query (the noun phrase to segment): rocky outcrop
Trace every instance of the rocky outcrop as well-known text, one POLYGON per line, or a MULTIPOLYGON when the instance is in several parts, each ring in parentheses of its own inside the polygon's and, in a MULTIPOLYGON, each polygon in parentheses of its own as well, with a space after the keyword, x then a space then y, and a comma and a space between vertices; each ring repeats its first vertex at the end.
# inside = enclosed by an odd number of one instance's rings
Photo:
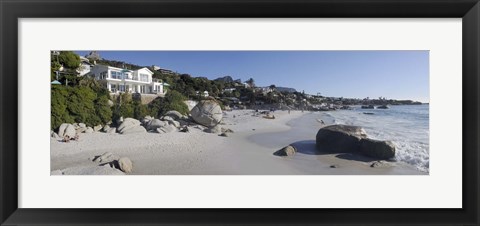
POLYGON ((143 126, 142 128, 140 121, 137 120, 132 118, 125 118, 118 128, 117 129, 118 132, 122 134, 128 134, 133 133, 146 132, 146 130, 143 126))
POLYGON ((321 128, 316 135, 316 145, 319 150, 323 152, 336 153, 353 153, 368 156, 377 159, 389 159, 395 157, 395 145, 390 141, 380 141, 367 138, 367 134, 363 128, 357 126, 341 125, 332 125, 321 128))
POLYGON ((222 119, 223 116, 222 111, 220 106, 216 101, 212 100, 204 100, 202 101, 201 101, 192 109, 190 113, 194 121, 200 124, 208 127, 212 127, 220 123, 222 119))

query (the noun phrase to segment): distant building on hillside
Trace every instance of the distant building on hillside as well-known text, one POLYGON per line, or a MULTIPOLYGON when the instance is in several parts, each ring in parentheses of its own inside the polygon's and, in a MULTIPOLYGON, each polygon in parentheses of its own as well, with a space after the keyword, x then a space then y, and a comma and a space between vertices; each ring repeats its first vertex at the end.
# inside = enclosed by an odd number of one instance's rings
POLYGON ((80 61, 81 61, 80 65, 77 69, 76 71, 79 73, 79 76, 84 76, 84 75, 89 73, 90 72, 92 67, 93 67, 93 63, 92 65, 86 57, 84 57, 80 56, 80 61))
POLYGON ((160 80, 152 78, 153 72, 146 68, 145 67, 137 70, 131 70, 108 66, 106 65, 94 65, 91 70, 90 75, 100 82, 103 85, 112 93, 127 92, 133 93, 148 94, 157 94, 162 95, 166 93, 165 87, 170 85, 165 83, 160 80))
POLYGON ((228 92, 226 93, 230 93, 236 90, 236 88, 225 88, 223 91, 223 93, 228 92))
POLYGON ((273 89, 268 86, 266 87, 257 87, 256 90, 260 92, 261 92, 266 95, 267 94, 274 91, 273 89))
POLYGON ((159 72, 163 74, 168 74, 166 75, 172 74, 176 74, 171 70, 163 68, 161 68, 157 70, 159 72))

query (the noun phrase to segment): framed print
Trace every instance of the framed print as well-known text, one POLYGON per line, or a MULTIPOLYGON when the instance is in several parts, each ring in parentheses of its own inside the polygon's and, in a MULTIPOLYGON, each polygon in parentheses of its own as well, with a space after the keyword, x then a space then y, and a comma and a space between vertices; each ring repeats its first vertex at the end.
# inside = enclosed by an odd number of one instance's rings
POLYGON ((0 225, 99 225, 230 224, 395 225, 424 225, 428 224, 479 225, 478 91, 480 6, 477 0, 453 1, 300 1, 114 1, 40 1, 1 1, 1 142, 0 225))

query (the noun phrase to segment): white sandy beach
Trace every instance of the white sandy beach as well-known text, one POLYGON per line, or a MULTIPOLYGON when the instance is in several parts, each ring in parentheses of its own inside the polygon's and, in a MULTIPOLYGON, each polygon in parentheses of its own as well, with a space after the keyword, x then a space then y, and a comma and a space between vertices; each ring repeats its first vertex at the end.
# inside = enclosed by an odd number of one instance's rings
POLYGON ((315 152, 315 135, 321 127, 312 112, 289 111, 278 111, 274 113, 276 119, 265 119, 260 116, 253 116, 254 110, 235 110, 225 113, 222 127, 231 129, 235 133, 229 133, 227 137, 201 131, 192 126, 189 133, 175 132, 163 134, 154 133, 118 134, 110 134, 99 132, 88 134, 82 133, 79 140, 66 143, 51 138, 51 170, 53 174, 124 174, 119 170, 112 168, 108 165, 92 161, 93 158, 109 151, 116 156, 130 158, 133 163, 133 170, 131 175, 355 175, 414 174, 422 175, 426 173, 417 170, 412 166, 398 162, 389 163, 387 167, 371 168, 373 160, 348 154, 324 154, 315 152), (290 157, 282 157, 273 154, 277 151, 290 143, 297 148, 297 153, 290 157))

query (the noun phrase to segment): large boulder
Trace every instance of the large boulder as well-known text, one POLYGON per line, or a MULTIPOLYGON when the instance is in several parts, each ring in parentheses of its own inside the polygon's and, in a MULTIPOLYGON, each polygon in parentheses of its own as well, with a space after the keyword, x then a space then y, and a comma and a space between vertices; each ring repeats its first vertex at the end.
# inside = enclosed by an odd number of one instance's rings
POLYGON ((76 133, 79 134, 85 132, 87 129, 87 127, 79 127, 76 129, 76 133))
POLYGON ((146 125, 146 129, 149 131, 154 130, 161 127, 167 125, 167 123, 158 119, 152 119, 154 120, 150 120, 146 125))
POLYGON ((61 138, 58 134, 53 131, 51 131, 51 137, 57 139, 61 139, 61 138))
POLYGON ((222 119, 223 116, 222 111, 220 106, 216 101, 212 100, 205 100, 201 101, 192 109, 190 113, 194 121, 198 123, 208 127, 212 127, 218 124, 219 124, 222 119))
POLYGON ((343 152, 355 152, 359 149, 360 143, 359 143, 362 138, 366 138, 367 134, 363 128, 357 126, 343 125, 332 125, 321 128, 316 135, 316 144, 318 149, 322 151, 334 153, 343 152))
POLYGON ((294 147, 290 145, 285 147, 280 150, 280 155, 285 156, 291 156, 295 155, 296 151, 297 152, 295 147, 294 147))
POLYGON ((174 125, 168 124, 167 125, 160 127, 156 129, 157 132, 162 134, 165 133, 169 133, 177 130, 177 129, 174 125))
POLYGON ((94 126, 93 129, 95 132, 101 131, 100 130, 104 127, 101 125, 96 125, 98 126, 94 126))
POLYGON ((144 133, 148 131, 143 127, 141 126, 135 126, 137 127, 133 127, 126 129, 125 129, 121 132, 118 133, 125 134, 140 133, 144 133))
POLYGON ((139 132, 146 132, 146 130, 143 126, 142 128, 140 121, 137 120, 132 118, 125 118, 122 123, 118 126, 117 131, 122 134, 136 133, 139 132))
POLYGON ((318 132, 316 138, 316 145, 319 150, 332 153, 350 153, 359 154, 371 157, 375 159, 392 159, 395 155, 395 145, 390 141, 380 141, 367 138, 367 134, 363 128, 357 126, 341 125, 332 125, 321 128, 318 132))
POLYGON ((147 125, 150 121, 154 119, 153 117, 146 115, 148 116, 146 116, 142 119, 142 123, 143 125, 147 125))
POLYGON ((395 155, 396 149, 394 144, 390 141, 385 141, 375 140, 367 138, 360 140, 360 152, 365 155, 378 159, 390 159, 394 157, 395 155))
POLYGON ((163 116, 168 116, 174 119, 174 120, 178 120, 182 118, 183 116, 180 112, 172 110, 173 111, 169 111, 163 116))
POLYGON ((91 127, 87 127, 85 131, 85 133, 93 133, 94 131, 95 130, 91 127))
POLYGON ((110 130, 110 126, 109 125, 105 125, 102 129, 103 132, 108 132, 110 130))
POLYGON ((132 161, 128 158, 127 157, 123 157, 118 160, 118 164, 120 169, 121 170, 126 173, 131 173, 133 169, 133 165, 132 161))
POLYGON ((62 138, 67 136, 71 138, 75 137, 76 133, 75 126, 71 124, 65 123, 64 123, 60 125, 58 132, 58 136, 62 137, 62 138))

